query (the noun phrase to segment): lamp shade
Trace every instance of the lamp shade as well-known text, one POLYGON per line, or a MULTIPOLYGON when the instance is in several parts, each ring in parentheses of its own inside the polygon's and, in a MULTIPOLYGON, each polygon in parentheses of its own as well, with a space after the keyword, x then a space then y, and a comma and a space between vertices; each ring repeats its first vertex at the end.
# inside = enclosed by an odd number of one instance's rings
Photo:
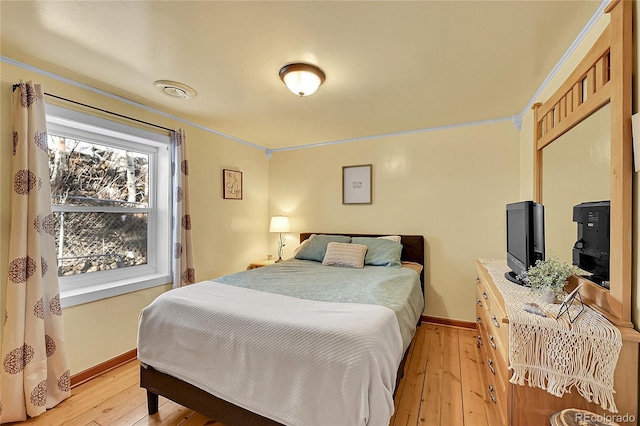
POLYGON ((279 73, 280 77, 291 92, 301 97, 310 95, 316 92, 319 87, 325 80, 325 75, 323 71, 317 67, 309 64, 299 63, 294 63, 282 67, 279 73))
POLYGON ((271 219, 269 232, 275 232, 280 233, 285 232, 289 232, 289 218, 286 216, 273 216, 271 219))

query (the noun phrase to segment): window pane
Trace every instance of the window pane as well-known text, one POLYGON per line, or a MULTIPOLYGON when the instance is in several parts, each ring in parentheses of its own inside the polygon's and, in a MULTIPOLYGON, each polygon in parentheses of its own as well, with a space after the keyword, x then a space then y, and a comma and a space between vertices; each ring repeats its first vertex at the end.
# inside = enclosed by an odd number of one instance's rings
POLYGON ((55 212, 54 217, 59 276, 73 275, 147 264, 147 213, 60 212, 55 212))
POLYGON ((53 203, 81 206, 109 206, 148 207, 148 184, 149 156, 143 153, 106 146, 101 144, 77 140, 54 135, 48 135, 50 173, 53 203))

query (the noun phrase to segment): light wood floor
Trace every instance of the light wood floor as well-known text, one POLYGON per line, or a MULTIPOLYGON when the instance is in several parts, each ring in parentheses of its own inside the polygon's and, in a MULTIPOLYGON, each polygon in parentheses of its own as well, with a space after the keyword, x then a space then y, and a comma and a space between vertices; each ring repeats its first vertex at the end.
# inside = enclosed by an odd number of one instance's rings
MULTIPOLYGON (((419 425, 466 426, 489 426, 483 398, 485 388, 481 374, 480 353, 476 346, 476 331, 424 323, 417 332, 409 354, 407 372, 400 383, 395 399, 396 413, 390 422, 391 426, 419 425)), ((72 389, 72 396, 53 409, 36 418, 18 424, 98 426, 114 425, 123 426, 159 425, 182 426, 224 425, 161 397, 159 412, 151 417, 147 415, 145 390, 139 387, 139 365, 137 361, 132 361, 72 389)))

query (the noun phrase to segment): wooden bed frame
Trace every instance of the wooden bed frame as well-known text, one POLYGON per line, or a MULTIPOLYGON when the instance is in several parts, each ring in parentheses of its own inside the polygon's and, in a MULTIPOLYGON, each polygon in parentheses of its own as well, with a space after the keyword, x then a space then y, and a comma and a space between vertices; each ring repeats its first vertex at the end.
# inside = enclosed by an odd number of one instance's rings
MULTIPOLYGON (((140 372, 140 386, 147 389, 148 414, 152 415, 158 412, 158 400, 161 395, 177 403, 223 423, 227 426, 273 426, 281 424, 216 397, 193 385, 157 370, 150 366, 141 365, 140 372)), ((410 235, 401 235, 401 241, 403 245, 401 260, 419 263, 424 266, 424 236, 410 235)), ((404 367, 409 349, 407 349, 398 370, 396 382, 396 390, 399 381, 404 375, 404 367)), ((338 235, 345 235, 363 237, 376 237, 389 234, 343 234, 338 235)), ((301 233, 300 243, 309 238, 312 233, 301 233)), ((422 289, 424 295, 424 268, 420 277, 422 289)))

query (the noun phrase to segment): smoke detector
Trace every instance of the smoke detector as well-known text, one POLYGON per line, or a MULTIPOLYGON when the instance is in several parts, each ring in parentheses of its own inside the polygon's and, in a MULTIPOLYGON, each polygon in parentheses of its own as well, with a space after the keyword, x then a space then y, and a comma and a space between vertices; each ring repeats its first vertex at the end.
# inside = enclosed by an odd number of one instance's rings
POLYGON ((168 96, 183 99, 190 99, 196 96, 196 91, 190 87, 184 84, 178 82, 167 80, 158 80, 153 83, 156 88, 168 96))

